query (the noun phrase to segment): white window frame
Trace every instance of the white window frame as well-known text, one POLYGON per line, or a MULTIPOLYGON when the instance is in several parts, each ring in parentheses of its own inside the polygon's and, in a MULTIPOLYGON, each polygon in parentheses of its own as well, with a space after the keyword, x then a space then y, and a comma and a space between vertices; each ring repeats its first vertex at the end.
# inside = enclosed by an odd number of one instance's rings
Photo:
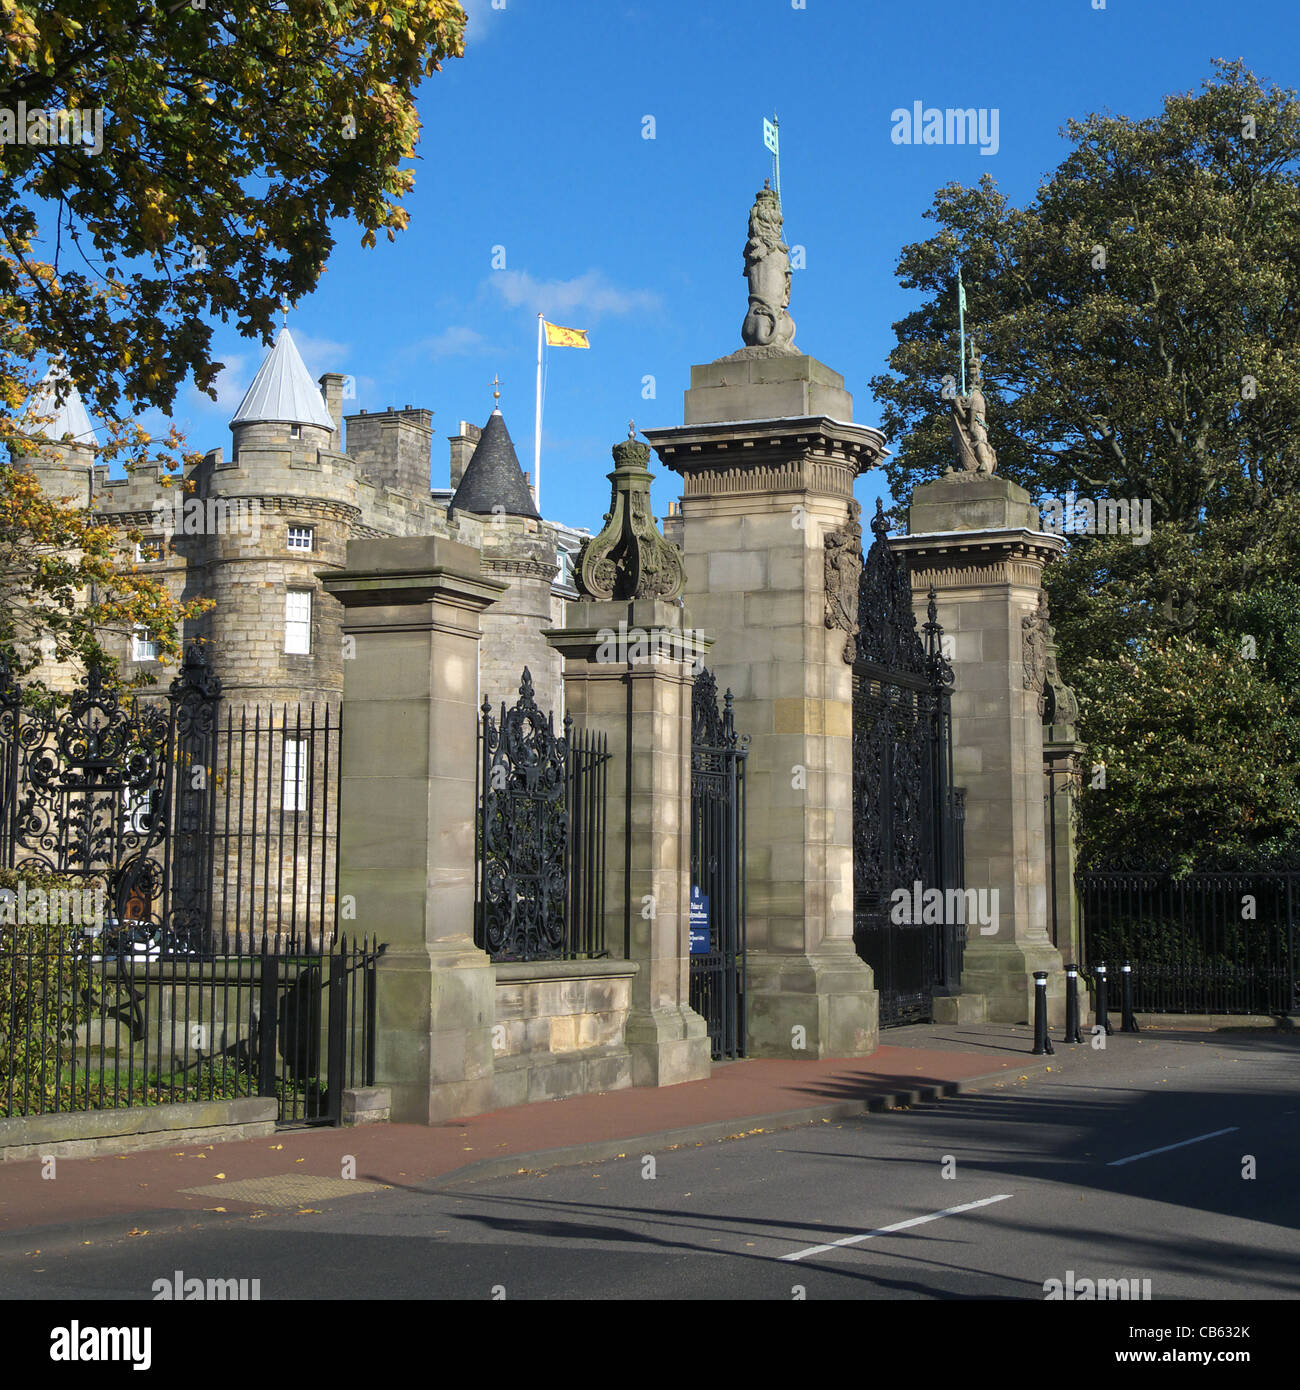
POLYGON ((298 813, 306 812, 308 797, 308 775, 310 751, 310 742, 309 738, 285 735, 283 743, 282 792, 282 808, 285 812, 298 813))
POLYGON ((285 653, 307 655, 311 654, 312 590, 287 589, 285 599, 285 653))
POLYGON ((286 545, 287 549, 305 553, 314 551, 314 543, 315 533, 314 528, 303 525, 291 525, 287 528, 286 545), (306 544, 296 544, 295 539, 306 536, 306 544))
POLYGON ((302 436, 302 428, 300 424, 290 424, 290 440, 300 440, 302 436))
POLYGON ((137 563, 160 563, 164 557, 164 539, 160 536, 149 536, 136 543, 135 552, 135 559, 137 563), (146 554, 146 547, 156 547, 156 554, 146 554))
POLYGON ((156 661, 158 659, 156 639, 150 637, 147 629, 141 625, 137 625, 134 629, 132 635, 131 658, 134 662, 156 661))

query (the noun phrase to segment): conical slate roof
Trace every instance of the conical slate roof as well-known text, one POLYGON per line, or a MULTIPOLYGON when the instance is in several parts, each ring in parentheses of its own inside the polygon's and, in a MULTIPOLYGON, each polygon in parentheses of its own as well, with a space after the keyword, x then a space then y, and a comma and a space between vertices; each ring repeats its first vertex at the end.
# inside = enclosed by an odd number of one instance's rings
POLYGON ((38 432, 51 441, 61 441, 65 435, 70 436, 75 443, 93 446, 98 444, 97 436, 75 384, 70 384, 62 404, 56 404, 55 383, 67 379, 57 366, 51 366, 41 383, 31 396, 28 408, 31 415, 54 415, 50 421, 37 426, 38 432))
POLYGON ((316 425, 333 431, 336 426, 325 406, 319 387, 310 377, 287 327, 282 327, 273 348, 264 361, 231 421, 231 425, 264 422, 316 425))
POLYGON ((540 519, 518 461, 515 450, 500 410, 495 408, 488 420, 450 504, 451 509, 492 516, 497 505, 504 509, 500 514, 540 519))

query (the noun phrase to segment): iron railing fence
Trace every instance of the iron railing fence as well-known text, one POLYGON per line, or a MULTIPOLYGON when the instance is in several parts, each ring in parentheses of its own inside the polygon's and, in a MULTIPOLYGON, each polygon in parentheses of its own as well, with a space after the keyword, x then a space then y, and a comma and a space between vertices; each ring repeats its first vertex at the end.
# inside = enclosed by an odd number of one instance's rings
POLYGON ((605 927, 607 740, 603 734, 574 730, 571 717, 564 720, 562 735, 556 734, 552 712, 543 713, 535 702, 530 671, 524 668, 518 701, 495 718, 489 701, 483 701, 479 734, 475 941, 495 962, 607 957, 605 927))
POLYGON ((221 686, 200 644, 187 647, 181 670, 166 696, 124 700, 91 669, 63 711, 28 708, 21 689, 0 666, 0 867, 103 885, 111 927, 149 936, 159 949, 207 955, 254 949, 261 940, 301 940, 309 950, 334 934, 337 915, 337 857, 341 712, 325 704, 222 708, 221 686))
POLYGON ((1203 1014, 1287 1014, 1300 1009, 1300 973, 1297 969, 1297 913, 1300 909, 1300 871, 1197 872, 1180 878, 1164 871, 1113 871, 1092 869, 1076 874, 1085 935, 1085 956, 1089 963, 1104 962, 1117 982, 1119 965, 1132 963, 1135 1009, 1140 1012, 1203 1014))
POLYGON ((277 1098, 280 1124, 340 1124, 343 1089, 373 1085, 375 1072, 377 942, 340 938, 328 947, 294 938, 265 938, 258 949, 231 949, 218 955, 163 953, 147 939, 92 937, 64 929, 7 926, 0 930, 0 1117, 55 1114, 257 1096, 277 1098))
POLYGON ((337 873, 341 710, 315 703, 225 710, 216 728, 214 792, 211 822, 210 950, 223 950, 230 942, 254 950, 262 940, 301 940, 309 949, 332 938, 338 917, 337 873))

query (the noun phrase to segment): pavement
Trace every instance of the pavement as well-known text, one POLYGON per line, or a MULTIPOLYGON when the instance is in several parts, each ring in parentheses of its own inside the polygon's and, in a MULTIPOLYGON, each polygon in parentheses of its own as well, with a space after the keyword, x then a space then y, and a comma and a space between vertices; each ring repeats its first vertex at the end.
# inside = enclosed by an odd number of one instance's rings
POLYGON ((507 1108, 430 1127, 406 1124, 284 1130, 269 1138, 56 1161, 52 1181, 39 1160, 0 1164, 0 1254, 81 1244, 296 1206, 302 1209, 343 1195, 420 1185, 481 1180, 559 1165, 621 1157, 629 1147, 645 1152, 735 1138, 940 1099, 1051 1066, 1052 1057, 1032 1057, 1032 1029, 1010 1025, 922 1025, 889 1031, 889 1041, 868 1058, 739 1061, 718 1065, 709 1079, 665 1088, 636 1088, 507 1108))
MULTIPOLYGON (((1284 1356, 1293 1336, 1284 1305, 1300 1296, 1300 1189, 1294 1181, 1300 1114, 1295 1082, 1300 1039, 1291 1033, 1144 1029, 1030 1058, 1028 1030, 993 1026, 891 1030, 887 1047, 868 1060, 727 1065, 709 1083, 526 1107, 447 1126, 279 1134, 274 1140, 58 1165, 56 1181, 0 1171, 5 1202, 68 1184, 60 1222, 28 1201, 19 1226, 0 1242, 0 1301, 157 1302, 183 1283, 201 1298, 259 1300, 618 1300, 1009 1299, 1060 1304, 1046 1330, 1076 1371, 1086 1349, 1109 1365, 1185 1320, 1200 1355, 1284 1356), (1207 1324, 1167 1300, 1231 1300, 1207 1324), (1101 1328, 1094 1298, 1124 1302, 1101 1328), (1237 1327, 1243 1341, 1224 1343, 1222 1327, 1237 1327), (167 1179, 139 1177, 147 1160, 167 1179), (1130 1300, 1166 1304, 1138 1314, 1130 1300), (1074 1300, 1089 1302, 1088 1314, 1067 1313, 1074 1300), (75 1217, 86 1197, 95 1216, 75 1217)), ((149 1312, 147 1323, 178 1333, 159 1365, 185 1365, 190 1324, 149 1312)), ((21 1314, 15 1326, 40 1342, 46 1330, 21 1314)))

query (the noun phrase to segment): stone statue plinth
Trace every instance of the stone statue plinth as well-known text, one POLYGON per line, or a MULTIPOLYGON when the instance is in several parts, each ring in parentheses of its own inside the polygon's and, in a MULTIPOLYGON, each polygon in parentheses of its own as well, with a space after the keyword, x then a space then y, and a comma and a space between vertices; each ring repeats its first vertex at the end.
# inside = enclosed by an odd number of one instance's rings
POLYGON ((691 368, 691 384, 685 395, 684 421, 687 426, 711 423, 822 415, 840 421, 852 421, 852 396, 844 387, 844 377, 816 359, 803 354, 761 353, 752 356, 744 349, 732 356, 691 368))

